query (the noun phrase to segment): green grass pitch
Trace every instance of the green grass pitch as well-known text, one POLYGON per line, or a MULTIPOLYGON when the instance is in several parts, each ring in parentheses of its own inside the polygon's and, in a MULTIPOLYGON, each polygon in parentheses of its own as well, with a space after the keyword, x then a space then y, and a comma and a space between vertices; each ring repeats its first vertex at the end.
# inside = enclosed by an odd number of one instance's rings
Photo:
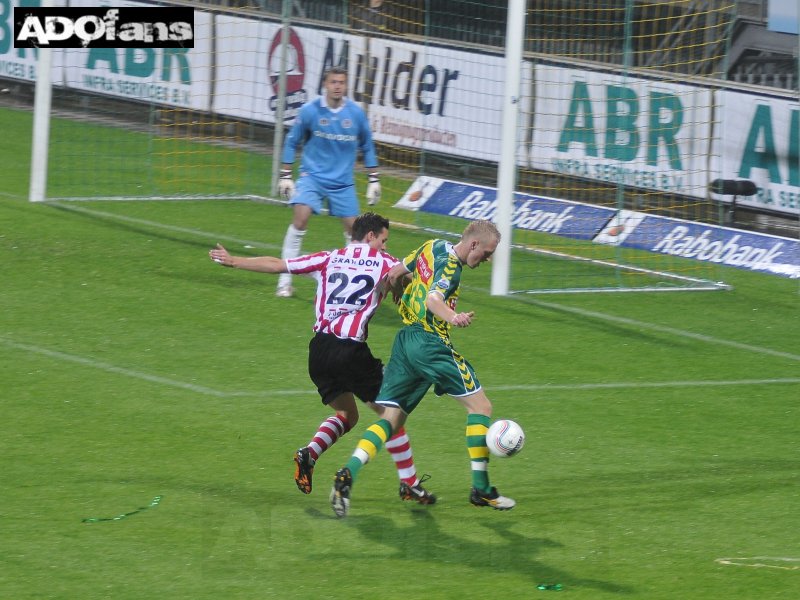
MULTIPOLYGON (((495 406, 495 416, 516 419, 528 433, 525 449, 515 458, 491 461, 491 481, 519 504, 506 513, 471 507, 463 409, 450 398, 427 397, 407 423, 418 468, 440 499, 436 506, 420 507, 399 501, 395 471, 385 450, 360 473, 349 518, 336 520, 328 504, 329 485, 373 415, 363 411, 361 423, 318 461, 313 494, 302 496, 294 486, 292 456, 326 415, 305 372, 314 283, 300 279, 295 299, 276 299, 274 277, 224 269, 208 260, 207 250, 218 241, 237 254, 277 254, 290 215, 286 208, 244 201, 27 203, 30 114, 2 110, 4 181, 0 195, 0 244, 3 309, 0 315, 0 373, 3 413, 0 422, 0 597, 19 599, 256 599, 459 599, 561 597, 591 600, 757 599, 800 598, 800 414, 800 299, 797 281, 733 270, 722 272, 733 291, 656 294, 593 294, 499 298, 488 296, 490 266, 466 272, 460 307, 477 313, 472 327, 454 332, 454 345, 473 363, 495 406), (560 583, 561 592, 537 590, 542 583, 560 583), (83 522, 129 514, 119 520, 83 522)), ((400 319, 388 304, 374 318, 369 337, 374 353, 386 359, 400 319)), ((307 251, 341 244, 339 221, 317 216, 303 245, 307 251)), ((426 239, 421 233, 397 227, 391 230, 389 250, 401 256, 426 239)))

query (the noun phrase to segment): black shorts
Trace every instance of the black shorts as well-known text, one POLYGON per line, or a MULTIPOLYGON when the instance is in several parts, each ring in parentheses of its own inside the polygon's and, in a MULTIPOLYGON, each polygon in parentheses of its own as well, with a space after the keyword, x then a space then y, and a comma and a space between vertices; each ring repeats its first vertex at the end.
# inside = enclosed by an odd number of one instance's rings
POLYGON ((373 402, 377 397, 383 378, 383 363, 373 356, 368 345, 364 342, 342 339, 330 334, 317 333, 310 341, 308 364, 309 375, 317 388, 323 404, 327 405, 343 393, 350 392, 365 402, 373 402))

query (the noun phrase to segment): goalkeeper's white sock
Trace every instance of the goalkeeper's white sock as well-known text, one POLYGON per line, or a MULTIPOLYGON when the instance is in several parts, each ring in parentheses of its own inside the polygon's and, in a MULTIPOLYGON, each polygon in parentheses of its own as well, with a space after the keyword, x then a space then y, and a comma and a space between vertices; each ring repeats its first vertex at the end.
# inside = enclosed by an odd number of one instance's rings
MULTIPOLYGON (((293 224, 290 224, 287 229, 283 244, 281 256, 283 260, 294 258, 300 255, 302 240, 307 231, 295 228, 293 224)), ((284 273, 279 276, 278 288, 291 285, 291 274, 284 273)))

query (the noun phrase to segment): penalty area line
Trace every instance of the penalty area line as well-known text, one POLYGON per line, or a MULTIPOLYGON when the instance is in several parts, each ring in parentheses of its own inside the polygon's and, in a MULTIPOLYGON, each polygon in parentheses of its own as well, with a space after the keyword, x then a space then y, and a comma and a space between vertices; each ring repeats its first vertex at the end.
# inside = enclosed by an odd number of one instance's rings
POLYGON ((256 241, 246 240, 196 229, 186 228, 128 216, 66 204, 54 201, 53 205, 65 210, 132 224, 184 234, 230 243, 238 244, 244 247, 250 247, 260 249, 279 250, 281 246, 256 241))
MULTIPOLYGON (((75 355, 30 344, 17 342, 0 336, 0 344, 11 348, 36 354, 61 361, 74 363, 111 373, 162 385, 186 390, 208 396, 230 398, 263 398, 273 396, 314 395, 314 389, 293 389, 250 391, 225 391, 118 366, 91 358, 75 355)), ((680 387, 736 386, 747 385, 783 385, 800 383, 800 378, 774 378, 770 379, 756 379, 701 381, 627 382, 590 383, 576 384, 526 384, 489 386, 490 391, 536 391, 559 390, 574 391, 604 389, 634 389, 680 387)))
POLYGON ((252 396, 252 394, 243 392, 226 392, 203 386, 117 366, 112 364, 81 356, 70 354, 33 345, 17 342, 0 336, 0 343, 11 348, 37 354, 61 361, 73 363, 128 377, 162 385, 186 390, 200 394, 217 397, 227 397, 252 396))
POLYGON ((551 309, 587 317, 655 331, 675 336, 691 339, 705 343, 721 345, 748 352, 788 359, 800 362, 800 355, 725 339, 675 328, 599 312, 537 300, 528 300, 529 303, 551 309))
MULTIPOLYGON (((748 352, 787 359, 800 362, 800 355, 764 347, 734 341, 653 323, 569 306, 525 297, 518 294, 509 297, 520 302, 557 311, 609 322, 616 323, 631 327, 664 333, 678 337, 682 337, 705 343, 726 346, 748 352)), ((471 289, 490 295, 490 290, 481 287, 463 286, 467 290, 471 289)))
POLYGON ((717 380, 646 382, 620 382, 573 384, 532 384, 488 386, 490 391, 525 391, 568 390, 621 389, 660 388, 683 387, 697 387, 712 386, 717 387, 728 386, 751 385, 792 384, 800 384, 800 378, 773 378, 767 379, 717 380))

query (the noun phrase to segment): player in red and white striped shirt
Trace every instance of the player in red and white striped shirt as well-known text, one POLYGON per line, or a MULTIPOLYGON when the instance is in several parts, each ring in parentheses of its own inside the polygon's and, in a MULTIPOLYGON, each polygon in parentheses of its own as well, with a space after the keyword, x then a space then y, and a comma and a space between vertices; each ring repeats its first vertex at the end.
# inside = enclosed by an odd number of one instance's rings
POLYGON ((384 282, 389 269, 400 261, 381 249, 386 245, 377 236, 372 244, 365 242, 352 243, 345 247, 332 251, 324 251, 313 254, 285 260, 288 272, 295 274, 305 274, 314 277, 317 282, 317 291, 315 299, 316 322, 313 328, 315 332, 331 334, 338 338, 364 342, 367 337, 367 324, 386 294, 384 282))
MULTIPOLYGON (((288 273, 313 276, 317 282, 315 301, 316 321, 313 328, 315 335, 309 343, 309 374, 317 387, 323 403, 333 408, 336 413, 321 423, 309 444, 295 452, 295 480, 299 489, 306 494, 311 493, 314 465, 319 456, 357 423, 359 416, 355 396, 380 415, 385 409, 374 403, 381 386, 383 375, 383 363, 373 356, 366 342, 369 321, 389 291, 388 272, 399 261, 385 251, 390 221, 375 213, 364 213, 355 220, 352 230, 352 240, 359 240, 337 250, 319 252, 286 260, 271 256, 253 257, 231 256, 220 244, 209 252, 211 259, 224 266, 266 273, 288 273)), ((432 505, 437 498, 423 488, 417 476, 409 439, 404 429, 400 430, 385 443, 399 472, 401 499, 432 505)))

